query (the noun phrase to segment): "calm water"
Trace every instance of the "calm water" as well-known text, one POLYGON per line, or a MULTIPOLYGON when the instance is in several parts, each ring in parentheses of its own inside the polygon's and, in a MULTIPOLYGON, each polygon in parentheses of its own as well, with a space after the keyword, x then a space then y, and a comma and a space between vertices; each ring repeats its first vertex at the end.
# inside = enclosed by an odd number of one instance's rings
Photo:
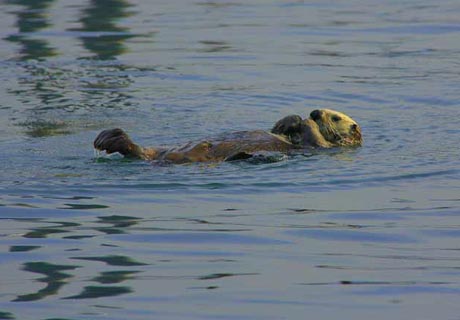
POLYGON ((285 1, 88 0, 7 0, 0 2, 0 221, 0 319, 394 319, 460 319, 460 128, 460 3, 456 1, 285 1), (274 164, 236 164, 161 166, 117 158, 95 159, 91 142, 101 129, 121 126, 143 145, 174 145, 235 130, 270 128, 277 119, 292 113, 306 115, 316 107, 336 109, 348 113, 361 124, 366 143, 361 149, 306 153, 274 164))

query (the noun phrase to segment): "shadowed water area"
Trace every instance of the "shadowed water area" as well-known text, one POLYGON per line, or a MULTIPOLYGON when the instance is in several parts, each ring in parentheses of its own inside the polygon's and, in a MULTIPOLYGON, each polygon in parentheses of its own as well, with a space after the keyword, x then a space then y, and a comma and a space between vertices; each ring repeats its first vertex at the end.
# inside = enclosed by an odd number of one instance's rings
POLYGON ((0 319, 79 319, 307 319, 459 319, 460 273, 460 131, 458 123, 460 116, 460 3, 456 1, 249 1, 7 0, 0 2, 0 276, 0 319), (91 143, 101 130, 120 126, 142 145, 178 145, 238 130, 270 129, 277 120, 288 114, 308 115, 316 107, 343 111, 361 124, 365 145, 356 149, 311 150, 270 163, 239 162, 214 164, 162 165, 116 157, 96 158, 91 143))

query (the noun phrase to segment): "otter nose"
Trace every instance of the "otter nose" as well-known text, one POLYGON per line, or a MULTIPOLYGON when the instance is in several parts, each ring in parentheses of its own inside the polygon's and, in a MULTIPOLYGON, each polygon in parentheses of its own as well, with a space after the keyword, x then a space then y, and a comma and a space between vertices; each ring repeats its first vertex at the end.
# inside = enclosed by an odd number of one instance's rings
POLYGON ((321 111, 319 110, 315 110, 310 113, 310 117, 315 121, 321 118, 321 111))

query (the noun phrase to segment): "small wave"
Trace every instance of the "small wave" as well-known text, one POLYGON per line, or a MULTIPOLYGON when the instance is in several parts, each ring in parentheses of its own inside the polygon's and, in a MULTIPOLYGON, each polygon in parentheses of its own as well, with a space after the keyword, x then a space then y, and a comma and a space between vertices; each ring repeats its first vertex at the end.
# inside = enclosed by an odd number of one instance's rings
POLYGON ((119 240, 131 242, 137 242, 157 244, 160 243, 179 243, 197 245, 209 243, 216 244, 226 244, 231 245, 240 244, 263 245, 282 245, 289 244, 290 242, 282 240, 265 237, 225 232, 189 232, 177 233, 169 232, 167 233, 162 233, 138 235, 121 235, 113 236, 113 240, 119 240))
POLYGON ((327 229, 316 229, 294 230, 290 230, 285 233, 296 236, 325 240, 340 241, 367 242, 384 243, 413 243, 417 241, 405 235, 399 234, 395 234, 376 232, 370 232, 358 230, 332 230, 325 228, 327 229))

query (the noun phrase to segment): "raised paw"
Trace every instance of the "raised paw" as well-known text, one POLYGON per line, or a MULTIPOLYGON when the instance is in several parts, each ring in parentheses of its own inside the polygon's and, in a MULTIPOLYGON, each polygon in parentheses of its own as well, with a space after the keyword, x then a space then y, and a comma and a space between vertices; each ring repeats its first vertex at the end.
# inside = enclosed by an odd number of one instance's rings
POLYGON ((303 122, 302 118, 298 115, 290 115, 283 118, 276 123, 272 129, 271 132, 275 134, 284 135, 288 137, 293 144, 297 144, 301 142, 299 140, 301 135, 303 122))

